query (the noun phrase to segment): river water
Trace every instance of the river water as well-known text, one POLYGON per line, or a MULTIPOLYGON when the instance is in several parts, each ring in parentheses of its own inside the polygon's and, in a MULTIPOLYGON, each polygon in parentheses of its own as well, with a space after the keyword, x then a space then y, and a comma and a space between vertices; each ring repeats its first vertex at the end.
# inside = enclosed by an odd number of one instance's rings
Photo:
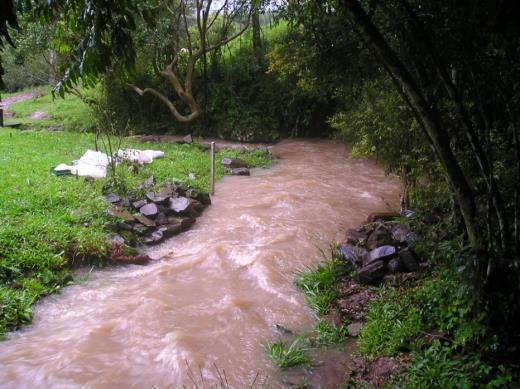
POLYGON ((267 378, 270 387, 280 387, 278 374, 266 357, 262 344, 279 338, 275 323, 296 331, 312 328, 313 316, 292 284, 294 273, 319 261, 318 248, 327 248, 331 240, 340 240, 346 229, 360 224, 370 212, 385 211, 398 204, 399 184, 397 178, 387 176, 372 161, 348 159, 344 146, 329 141, 289 140, 274 146, 271 152, 278 158, 271 169, 253 171, 252 177, 227 177, 217 184, 213 205, 206 210, 192 229, 150 250, 149 255, 156 260, 146 267, 132 266, 95 271, 83 282, 64 289, 61 294, 46 298, 36 306, 33 324, 13 334, 0 345, 0 386, 16 388, 70 388, 77 387, 100 388, 170 388, 220 385, 219 372, 232 388, 249 387, 254 379, 260 388, 267 378))

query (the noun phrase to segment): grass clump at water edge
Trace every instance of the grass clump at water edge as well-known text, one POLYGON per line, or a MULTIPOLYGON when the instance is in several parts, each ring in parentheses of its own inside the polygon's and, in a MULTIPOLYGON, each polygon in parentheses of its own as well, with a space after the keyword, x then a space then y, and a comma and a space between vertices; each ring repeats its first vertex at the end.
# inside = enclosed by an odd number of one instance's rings
POLYGON ((327 315, 331 306, 339 298, 339 283, 342 277, 347 274, 348 270, 346 264, 341 259, 333 258, 320 263, 314 267, 305 270, 297 274, 294 282, 296 287, 305 294, 305 301, 308 306, 315 311, 316 315, 321 316, 327 315))
POLYGON ((307 355, 307 351, 302 344, 302 338, 297 338, 289 345, 287 345, 281 341, 267 343, 265 347, 269 357, 273 364, 282 369, 285 369, 298 366, 310 366, 311 362, 311 358, 307 355))

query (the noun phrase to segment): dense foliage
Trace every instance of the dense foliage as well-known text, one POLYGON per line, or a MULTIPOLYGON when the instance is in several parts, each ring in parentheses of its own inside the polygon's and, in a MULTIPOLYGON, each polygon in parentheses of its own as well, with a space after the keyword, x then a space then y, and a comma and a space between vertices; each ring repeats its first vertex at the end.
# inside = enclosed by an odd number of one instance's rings
MULTIPOLYGON (((0 49, 4 48, 3 63, 10 72, 3 77, 12 88, 28 84, 19 68, 39 67, 32 57, 41 42, 29 39, 59 16, 65 21, 45 45, 60 51, 62 91, 73 89, 81 81, 91 85, 101 79, 105 105, 136 131, 192 133, 247 140, 273 140, 284 136, 333 135, 349 144, 355 156, 375 156, 388 170, 400 174, 403 180, 403 208, 432 210, 428 222, 450 231, 449 241, 458 241, 465 250, 461 257, 459 282, 468 287, 474 299, 471 315, 500 335, 501 342, 518 342, 513 324, 520 320, 520 29, 520 2, 505 0, 442 2, 427 0, 349 0, 293 1, 278 6, 275 19, 270 16, 275 5, 251 2, 252 13, 244 14, 228 25, 215 15, 217 31, 209 34, 196 18, 189 19, 174 10, 200 10, 200 2, 153 1, 3 1, 0 22, 0 49), (149 86, 175 104, 185 101, 185 92, 169 88, 157 64, 175 64, 175 76, 192 80, 188 93, 202 109, 197 121, 179 125, 156 95, 138 95, 128 85, 149 86), (190 69, 191 47, 200 48, 216 38, 239 31, 253 15, 252 29, 210 52, 203 51, 190 69), (19 5, 22 31, 17 34, 6 29, 17 25, 13 4, 19 5), (20 48, 4 50, 10 35, 20 48), (189 33, 205 38, 190 42, 189 33), (168 5, 174 12, 157 12, 168 5), (180 36, 180 25, 188 34, 180 36)), ((424 320, 423 313, 409 312, 409 335, 418 329, 413 319, 424 320)), ((413 300, 420 305, 428 304, 429 297, 419 293, 413 300)), ((446 287, 452 287, 447 273, 438 273, 446 287)), ((422 285, 430 294, 441 293, 433 285, 422 285)), ((377 352, 389 353, 402 345, 398 343, 377 352)), ((443 350, 431 350, 432 355, 446 356, 443 350)), ((190 114, 185 108, 179 108, 182 117, 190 114)), ((377 315, 383 317, 386 309, 383 305, 377 315)))

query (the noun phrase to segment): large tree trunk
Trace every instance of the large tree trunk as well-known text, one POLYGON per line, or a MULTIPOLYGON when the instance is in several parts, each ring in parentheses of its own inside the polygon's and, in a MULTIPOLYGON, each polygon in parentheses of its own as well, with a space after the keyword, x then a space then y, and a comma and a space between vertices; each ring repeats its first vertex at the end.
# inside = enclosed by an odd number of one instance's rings
POLYGON ((372 22, 358 0, 343 0, 343 4, 350 13, 358 26, 366 36, 377 52, 385 67, 400 85, 421 121, 433 145, 439 159, 447 175, 451 187, 459 204, 469 239, 475 250, 480 251, 482 247, 482 237, 478 222, 476 207, 473 195, 467 180, 451 148, 448 134, 440 124, 438 112, 428 101, 409 71, 372 22))
POLYGON ((258 2, 255 2, 252 7, 251 19, 252 31, 252 38, 253 50, 258 64, 261 65, 263 61, 263 57, 261 37, 260 16, 260 6, 258 2))

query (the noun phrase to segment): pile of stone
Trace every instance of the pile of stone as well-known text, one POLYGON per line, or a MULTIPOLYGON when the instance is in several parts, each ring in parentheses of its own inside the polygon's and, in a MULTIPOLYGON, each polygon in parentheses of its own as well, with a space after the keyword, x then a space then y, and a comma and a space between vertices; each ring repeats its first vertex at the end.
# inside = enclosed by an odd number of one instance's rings
POLYGON ((402 280, 414 279, 423 266, 413 248, 417 237, 411 230, 408 224, 400 224, 396 221, 391 220, 385 215, 371 215, 368 223, 356 229, 348 229, 346 236, 346 240, 340 247, 341 256, 356 270, 358 283, 375 286, 384 280, 390 281, 400 274, 402 280))
POLYGON ((134 246, 140 243, 149 245, 158 243, 167 238, 171 237, 189 229, 207 206, 211 204, 210 195, 185 186, 166 183, 163 188, 156 192, 150 191, 142 198, 127 199, 113 193, 107 195, 106 199, 111 205, 108 211, 115 221, 108 226, 115 234, 112 238, 113 242, 134 246))
POLYGON ((241 159, 237 158, 229 158, 227 157, 222 159, 221 164, 224 168, 226 174, 242 176, 249 176, 250 172, 249 167, 247 163, 241 159))

